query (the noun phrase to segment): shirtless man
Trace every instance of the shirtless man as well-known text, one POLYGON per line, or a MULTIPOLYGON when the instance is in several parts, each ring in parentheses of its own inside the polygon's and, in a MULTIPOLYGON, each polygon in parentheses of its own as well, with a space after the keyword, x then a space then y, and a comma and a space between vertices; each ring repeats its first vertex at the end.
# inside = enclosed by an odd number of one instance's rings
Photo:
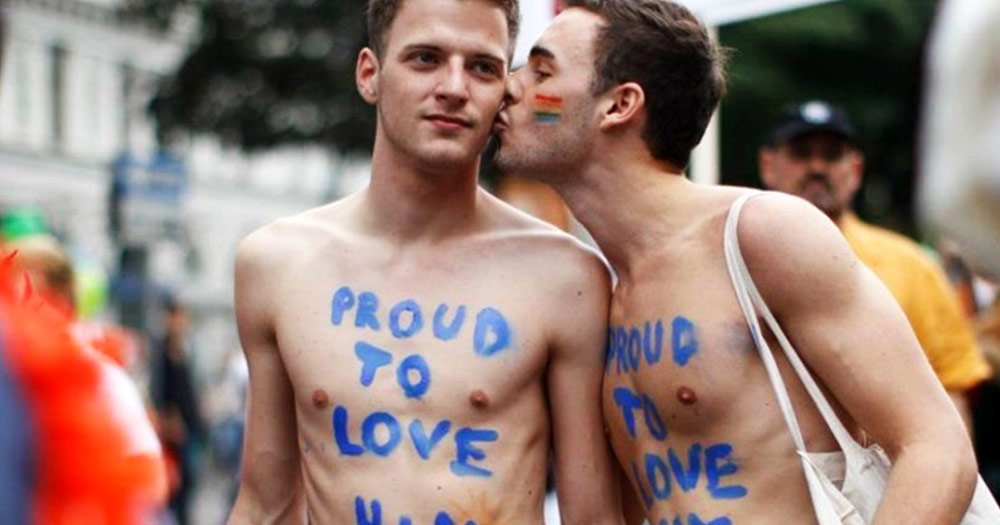
POLYGON ((516 0, 371 0, 369 7, 370 46, 359 54, 355 80, 363 98, 378 108, 370 187, 340 201, 273 223, 250 235, 240 246, 236 266, 236 307, 241 340, 250 368, 248 423, 242 486, 229 523, 295 523, 409 525, 541 523, 550 446, 566 524, 621 523, 612 455, 603 430, 600 400, 609 285, 608 271, 598 257, 570 237, 507 206, 477 187, 478 162, 505 94, 505 79, 518 23, 516 0))
MULTIPOLYGON (((502 169, 551 182, 610 259, 620 281, 613 296, 603 406, 616 455, 631 484, 635 507, 654 525, 801 524, 816 522, 799 458, 734 295, 723 255, 723 225, 731 204, 749 189, 693 184, 682 173, 724 89, 719 54, 702 27, 684 7, 661 0, 633 0, 629 2, 577 2, 558 16, 530 53, 529 63, 508 81, 510 98, 496 125, 502 144, 497 157, 502 169)), ((975 481, 975 461, 960 419, 927 364, 904 317, 887 291, 856 259, 833 223, 805 201, 785 195, 766 195, 748 201, 738 230, 743 254, 763 296, 848 423, 855 422, 887 450, 895 464, 875 523, 955 524, 969 504, 975 481)), ((777 356, 810 451, 835 451, 837 445, 785 359, 777 356)))

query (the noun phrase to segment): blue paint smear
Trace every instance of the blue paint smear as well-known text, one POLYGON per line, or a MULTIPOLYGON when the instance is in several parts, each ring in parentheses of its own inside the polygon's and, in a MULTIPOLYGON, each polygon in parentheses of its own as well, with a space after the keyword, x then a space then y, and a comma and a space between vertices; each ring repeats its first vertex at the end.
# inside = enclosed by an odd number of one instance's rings
POLYGON ((668 467, 665 461, 658 455, 646 453, 645 456, 645 467, 647 480, 649 484, 654 497, 659 500, 665 500, 670 497, 671 489, 670 475, 668 467))
POLYGON ((508 322, 498 310, 488 307, 480 311, 477 316, 474 337, 474 348, 477 355, 484 357, 490 357, 508 348, 511 343, 511 333, 508 322))
POLYGON ((435 337, 442 341, 450 341, 456 337, 464 323, 466 315, 466 307, 463 305, 458 307, 450 324, 446 325, 444 319, 448 309, 448 305, 440 304, 435 313, 433 323, 433 329, 435 337))
POLYGON ((605 351, 605 374, 609 374, 614 361, 616 348, 614 342, 614 329, 609 327, 605 351))
POLYGON ((743 485, 723 486, 719 486, 721 477, 732 475, 738 472, 739 468, 731 459, 732 448, 730 444, 723 443, 710 446, 705 450, 706 462, 705 469, 710 495, 716 499, 737 499, 745 497, 749 491, 743 485))
POLYGON ((644 413, 644 418, 648 429, 651 435, 660 442, 664 441, 667 437, 667 429, 652 400, 644 392, 642 395, 642 402, 644 413))
POLYGON ((460 476, 491 477, 492 471, 469 464, 470 459, 480 461, 485 460, 485 453, 471 443, 478 442, 494 442, 498 440, 499 434, 496 430, 464 428, 457 432, 455 436, 456 448, 456 459, 450 463, 450 469, 455 475, 460 476))
POLYGON ((381 514, 381 503, 377 500, 373 500, 371 504, 371 516, 369 519, 364 499, 359 496, 355 498, 355 507, 356 521, 357 525, 382 525, 381 514))
MULTIPOLYGON (((726 517, 717 518, 707 523, 695 514, 694 513, 688 515, 687 525, 732 525, 730 518, 726 517)), ((673 521, 666 519, 660 519, 657 523, 657 525, 685 525, 685 521, 680 517, 675 517, 673 521)))
POLYGON ((615 334, 619 365, 618 373, 629 372, 629 362, 627 353, 628 349, 628 331, 623 327, 620 326, 616 328, 616 336, 615 334))
POLYGON ((437 445, 447 434, 452 426, 450 420, 442 420, 434 428, 429 437, 426 434, 421 420, 414 420, 409 427, 409 432, 413 443, 418 455, 425 460, 429 459, 431 453, 437 445))
POLYGON ((398 525, 412 525, 412 521, 410 517, 403 515, 405 516, 401 516, 399 520, 398 525))
POLYGON ((694 514, 689 514, 688 519, 688 525, 732 525, 732 522, 729 517, 722 517, 714 519, 709 522, 705 522, 698 516, 694 514))
POLYGON ((662 356, 664 333, 664 329, 662 320, 658 320, 653 329, 650 322, 646 322, 644 326, 643 341, 643 346, 645 358, 648 364, 653 365, 657 364, 660 360, 662 356), (650 333, 655 331, 655 345, 652 340, 654 336, 650 333))
POLYGON ((336 444, 342 455, 351 456, 360 456, 363 452, 363 448, 359 445, 350 442, 347 429, 348 425, 348 414, 346 408, 338 405, 333 412, 332 421, 336 444))
POLYGON ((615 402, 620 407, 624 421, 626 425, 629 435, 634 439, 636 436, 635 421, 633 412, 641 407, 641 399, 627 387, 616 387, 613 392, 615 402))
POLYGON ((674 362, 681 366, 685 366, 698 351, 699 345, 696 335, 694 324, 689 320, 681 316, 677 316, 672 323, 672 344, 673 358, 674 362))
POLYGON ((423 316, 419 306, 413 299, 408 299, 398 303, 391 309, 389 319, 389 325, 391 333, 398 339, 405 339, 411 337, 421 330, 423 326, 423 316), (411 314, 410 325, 404 329, 400 324, 401 315, 407 312, 411 314))
POLYGON ((334 293, 331 303, 331 323, 338 327, 342 322, 344 313, 355 305, 355 298, 353 293, 349 287, 343 286, 334 293))
POLYGON ((379 304, 379 299, 374 293, 368 292, 362 292, 358 297, 358 310, 355 319, 355 327, 362 328, 367 327, 377 332, 380 328, 380 324, 376 316, 376 314, 379 304))
POLYGON ((414 399, 420 399, 429 389, 431 382, 431 374, 429 366, 425 359, 419 355, 415 354, 409 356, 403 360, 397 370, 397 380, 407 398, 414 399), (415 384, 410 383, 409 373, 412 370, 418 371, 420 377, 419 381, 415 384))
POLYGON ((678 484, 684 492, 688 492, 692 490, 696 487, 700 471, 700 457, 702 448, 700 444, 693 444, 689 450, 689 468, 685 469, 681 461, 672 449, 668 449, 668 458, 673 472, 678 484))
POLYGON ((401 439, 401 434, 397 420, 390 414, 386 412, 374 412, 365 419, 362 425, 362 440, 366 448, 379 456, 384 457, 388 456, 399 444, 401 439), (389 438, 384 444, 378 444, 375 434, 375 430, 379 424, 386 426, 389 433, 389 438))
POLYGON ((651 509, 653 502, 652 498, 646 492, 642 485, 639 474, 637 465, 633 461, 631 464, 633 476, 635 481, 636 486, 641 496, 641 498, 647 510, 651 509))
POLYGON ((362 368, 360 377, 360 381, 363 386, 367 387, 371 385, 374 379, 377 369, 391 363, 393 357, 390 353, 371 344, 360 341, 355 344, 355 354, 362 362, 362 368))
POLYGON ((642 335, 637 327, 632 327, 629 332, 628 345, 628 361, 633 371, 638 371, 641 362, 642 352, 642 335))
POLYGON ((453 520, 447 513, 442 511, 437 514, 434 521, 434 525, 455 525, 453 520))

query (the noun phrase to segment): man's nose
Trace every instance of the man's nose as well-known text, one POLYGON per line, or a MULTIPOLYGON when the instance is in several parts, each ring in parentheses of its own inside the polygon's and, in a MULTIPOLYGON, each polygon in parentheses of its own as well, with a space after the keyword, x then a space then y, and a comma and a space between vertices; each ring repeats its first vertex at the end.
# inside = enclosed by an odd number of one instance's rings
POLYGON ((810 171, 814 172, 827 173, 831 163, 829 159, 824 155, 816 151, 812 151, 806 160, 810 171))
POLYGON ((467 101, 469 97, 467 73, 460 59, 455 59, 448 62, 447 66, 443 70, 443 75, 437 87, 436 94, 438 98, 453 102, 462 102, 467 101))
POLYGON ((505 100, 507 105, 516 104, 521 100, 523 91, 520 81, 520 74, 523 69, 513 70, 507 77, 505 84, 505 100))

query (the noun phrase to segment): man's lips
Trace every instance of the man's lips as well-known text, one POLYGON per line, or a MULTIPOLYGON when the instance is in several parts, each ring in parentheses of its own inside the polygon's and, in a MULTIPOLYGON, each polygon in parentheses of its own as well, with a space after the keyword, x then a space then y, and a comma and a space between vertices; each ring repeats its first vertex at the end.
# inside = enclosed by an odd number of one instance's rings
POLYGON ((500 132, 509 129, 509 124, 507 121, 506 114, 502 111, 498 113, 494 120, 493 127, 493 132, 500 132))
POLYGON ((433 114, 425 117, 425 119, 438 126, 449 128, 468 128, 472 127, 472 122, 468 120, 458 117, 449 115, 437 114, 433 114))

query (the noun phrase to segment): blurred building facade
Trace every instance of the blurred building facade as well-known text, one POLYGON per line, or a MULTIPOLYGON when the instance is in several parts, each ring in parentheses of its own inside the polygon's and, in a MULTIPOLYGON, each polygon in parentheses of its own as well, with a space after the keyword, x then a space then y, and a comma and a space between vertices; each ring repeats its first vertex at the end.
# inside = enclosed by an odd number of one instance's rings
POLYGON ((345 162, 329 150, 318 147, 290 148, 250 156, 225 147, 214 138, 190 138, 166 155, 159 151, 154 126, 144 110, 158 80, 178 63, 195 32, 193 16, 168 35, 152 31, 118 16, 119 0, 6 0, 7 38, 0 90, 0 213, 26 205, 40 207, 53 231, 77 258, 88 260, 104 270, 113 284, 112 302, 120 318, 131 318, 133 324, 150 318, 158 295, 168 291, 190 306, 195 318, 194 337, 201 364, 211 369, 236 342, 232 311, 232 268, 236 248, 242 236, 271 220, 309 208, 365 183, 367 170, 364 164, 345 162), (170 199, 157 201, 155 192, 146 191, 157 184, 141 167, 155 165, 164 158, 170 158, 168 176, 177 183, 170 199), (127 177, 130 190, 117 214, 111 198, 115 169, 127 177), (139 166, 130 175, 121 169, 124 165, 139 166))

